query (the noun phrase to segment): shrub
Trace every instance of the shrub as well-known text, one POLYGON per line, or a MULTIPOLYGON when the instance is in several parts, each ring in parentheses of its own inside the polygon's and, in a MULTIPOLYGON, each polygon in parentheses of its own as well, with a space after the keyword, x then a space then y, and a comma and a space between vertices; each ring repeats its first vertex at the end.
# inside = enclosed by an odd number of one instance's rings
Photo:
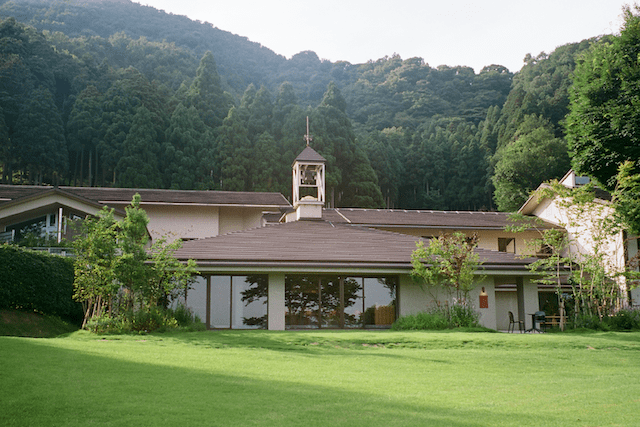
POLYGON ((80 322, 82 318, 82 306, 73 300, 73 287, 74 275, 72 259, 29 250, 12 245, 0 245, 0 299, 0 308, 34 311, 63 318, 75 322, 80 322))
POLYGON ((474 327, 479 326, 479 314, 471 307, 467 305, 463 304, 455 304, 449 307, 449 319, 453 327, 474 327))
POLYGON ((392 330, 441 330, 455 328, 478 327, 479 314, 471 307, 465 304, 454 304, 452 305, 436 306, 428 311, 401 317, 392 325, 392 330))
POLYGON ((618 311, 615 315, 611 316, 607 320, 610 327, 614 330, 636 330, 640 329, 640 311, 634 310, 623 309, 618 311))
POLYGON ((164 332, 168 330, 179 329, 187 331, 196 331, 205 330, 206 326, 200 321, 199 317, 192 314, 191 310, 182 305, 178 305, 175 309, 165 309, 161 307, 156 307, 149 309, 129 310, 120 314, 112 313, 95 316, 87 322, 85 328, 91 332, 102 334, 120 334, 136 332, 139 333, 154 332, 164 332))
POLYGON ((450 326, 449 322, 446 317, 439 313, 422 312, 414 315, 410 315, 401 317, 394 322, 391 329, 396 331, 403 330, 441 330, 448 329, 450 326))

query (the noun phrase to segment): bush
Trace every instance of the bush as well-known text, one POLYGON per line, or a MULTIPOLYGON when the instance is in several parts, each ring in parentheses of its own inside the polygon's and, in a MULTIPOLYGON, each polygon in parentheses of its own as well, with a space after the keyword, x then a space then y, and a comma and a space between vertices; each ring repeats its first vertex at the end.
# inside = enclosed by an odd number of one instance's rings
POLYGON ((596 315, 581 315, 570 325, 576 329, 588 329, 598 331, 621 331, 640 330, 640 310, 621 309, 613 315, 605 317, 601 319, 596 315))
POLYGON ((414 315, 410 315, 401 317, 394 322, 391 329, 396 331, 403 330, 442 330, 450 328, 449 322, 446 317, 439 313, 422 312, 414 315))
POLYGON ((79 324, 82 319, 82 306, 73 300, 73 290, 74 272, 72 259, 29 250, 12 245, 0 245, 0 299, 0 309, 14 309, 32 311, 60 317, 79 324))
POLYGON ((455 328, 478 327, 479 314, 473 308, 463 304, 454 304, 450 306, 439 306, 434 308, 429 311, 402 317, 397 320, 392 326, 391 330, 439 330, 455 328))
POLYGON ((102 334, 120 334, 136 332, 138 333, 155 332, 163 332, 170 330, 181 329, 187 331, 196 331, 205 330, 206 326, 200 321, 199 317, 192 314, 191 310, 182 305, 178 305, 175 309, 165 309, 161 307, 155 307, 151 309, 130 310, 121 314, 106 314, 92 318, 87 322, 86 329, 91 332, 102 334))
POLYGON ((612 330, 636 330, 640 329, 640 311, 635 310, 624 309, 619 311, 614 315, 608 318, 608 323, 612 330))

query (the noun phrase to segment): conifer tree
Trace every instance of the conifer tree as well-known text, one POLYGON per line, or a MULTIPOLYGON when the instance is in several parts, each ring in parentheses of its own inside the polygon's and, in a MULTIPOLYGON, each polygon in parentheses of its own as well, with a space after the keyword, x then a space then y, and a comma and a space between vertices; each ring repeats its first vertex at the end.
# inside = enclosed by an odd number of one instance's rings
POLYGON ((159 168, 158 153, 160 148, 157 141, 158 135, 157 129, 154 125, 155 117, 145 106, 139 106, 132 122, 131 128, 124 141, 122 155, 117 164, 116 171, 117 177, 116 184, 120 187, 143 188, 162 188, 162 180, 159 168))
POLYGON ((67 122, 67 137, 69 149, 76 154, 74 177, 79 173, 79 181, 83 186, 85 174, 85 169, 88 173, 88 185, 91 186, 96 173, 95 169, 91 169, 93 164, 97 164, 96 159, 96 151, 100 138, 102 122, 102 111, 101 102, 102 98, 95 86, 90 85, 81 92, 76 99, 74 105, 67 122))
POLYGON ((42 183, 46 173, 50 178, 54 172, 65 173, 68 167, 68 156, 63 124, 52 95, 47 88, 40 86, 32 91, 23 106, 16 124, 15 132, 12 136, 13 141, 20 150, 21 154, 21 162, 30 173, 32 183, 37 184, 42 183))
POLYGON ((165 134, 166 141, 163 146, 162 168, 165 187, 175 189, 207 189, 213 187, 213 178, 215 147, 215 142, 211 135, 211 131, 202 121, 194 107, 187 108, 180 103, 176 108, 171 118, 170 125, 165 134))
POLYGON ((231 99, 222 90, 220 78, 213 55, 208 50, 202 58, 199 66, 196 72, 196 76, 190 87, 186 97, 188 106, 194 106, 197 110, 204 123, 211 128, 214 129, 221 125, 229 110, 233 103, 231 99))

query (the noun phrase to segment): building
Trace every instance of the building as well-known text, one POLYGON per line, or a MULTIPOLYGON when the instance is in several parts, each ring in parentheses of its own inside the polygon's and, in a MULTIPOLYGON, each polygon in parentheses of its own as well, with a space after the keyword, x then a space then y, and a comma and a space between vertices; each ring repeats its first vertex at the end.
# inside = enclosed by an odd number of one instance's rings
POLYGON ((187 293, 186 302, 211 328, 242 328, 262 326, 272 330, 293 328, 350 327, 388 327, 396 317, 425 310, 432 304, 450 302, 447 297, 424 289, 411 278, 411 255, 418 241, 452 231, 478 234, 480 241, 479 255, 483 265, 477 273, 478 281, 470 297, 481 315, 480 324, 493 329, 508 329, 508 311, 513 311, 522 319, 538 310, 538 285, 532 281, 536 276, 526 267, 534 260, 522 257, 525 236, 535 237, 538 232, 534 227, 521 235, 504 231, 510 222, 507 214, 497 213, 343 209, 325 209, 324 159, 308 145, 293 163, 293 205, 276 222, 272 220, 262 227, 187 242, 176 254, 180 259, 195 259, 201 274, 192 290, 187 293))
POLYGON ((135 193, 141 194, 141 205, 150 217, 149 233, 153 240, 163 235, 184 240, 183 248, 175 254, 181 259, 196 259, 200 272, 193 289, 188 291, 185 303, 211 328, 246 328, 265 327, 272 330, 329 327, 340 328, 363 327, 370 328, 387 327, 399 316, 423 311, 433 304, 452 303, 447 296, 424 289, 411 278, 411 255, 418 241, 455 231, 479 237, 478 253, 483 264, 476 273, 477 282, 469 297, 480 314, 480 323, 489 328, 507 330, 509 310, 532 327, 530 315, 539 309, 539 292, 553 292, 534 283, 535 275, 526 267, 535 260, 523 256, 530 253, 526 242, 539 236, 540 229, 559 227, 549 222, 530 226, 525 232, 515 233, 504 230, 512 223, 506 213, 385 210, 325 208, 325 160, 308 145, 293 163, 293 205, 279 193, 259 193, 68 187, 0 186, 0 230, 8 240, 32 226, 59 239, 69 237, 68 221, 96 214, 104 205, 114 209, 120 219, 135 193))

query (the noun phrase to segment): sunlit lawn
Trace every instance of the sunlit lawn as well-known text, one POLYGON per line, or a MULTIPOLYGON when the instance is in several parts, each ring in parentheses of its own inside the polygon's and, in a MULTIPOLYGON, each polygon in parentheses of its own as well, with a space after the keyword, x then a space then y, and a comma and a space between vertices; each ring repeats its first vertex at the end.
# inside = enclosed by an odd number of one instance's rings
POLYGON ((441 426, 609 426, 638 425, 640 405, 640 333, 543 334, 535 335, 448 332, 444 333, 339 331, 315 332, 214 331, 136 336, 97 336, 82 332, 55 339, 0 337, 0 426, 76 426, 99 425, 128 426, 236 426, 240 425, 317 426, 441 426))

